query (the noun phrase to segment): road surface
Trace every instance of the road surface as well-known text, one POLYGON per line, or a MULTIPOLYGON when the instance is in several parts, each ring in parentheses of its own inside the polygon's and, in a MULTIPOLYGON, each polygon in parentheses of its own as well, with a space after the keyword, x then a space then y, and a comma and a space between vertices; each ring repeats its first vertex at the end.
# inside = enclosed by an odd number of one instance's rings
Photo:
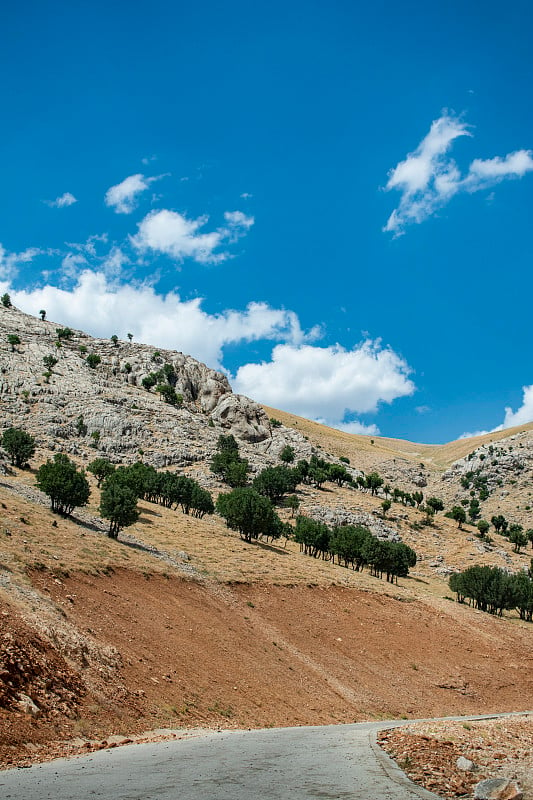
POLYGON ((35 765, 28 769, 12 769, 0 773, 0 797, 5 800, 181 800, 305 800, 326 798, 340 800, 412 800, 437 796, 412 784, 387 756, 375 744, 376 733, 381 729, 409 724, 403 721, 226 732, 208 732, 195 738, 126 746, 95 752, 85 756, 35 765))

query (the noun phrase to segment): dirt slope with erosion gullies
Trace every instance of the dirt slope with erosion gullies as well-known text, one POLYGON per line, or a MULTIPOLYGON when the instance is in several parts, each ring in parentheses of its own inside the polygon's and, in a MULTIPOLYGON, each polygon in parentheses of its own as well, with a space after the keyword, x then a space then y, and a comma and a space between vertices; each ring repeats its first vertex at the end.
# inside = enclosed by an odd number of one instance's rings
MULTIPOLYGON (((460 478, 488 472, 489 497, 482 504, 484 517, 494 508, 527 527, 531 427, 438 447, 349 435, 233 396, 225 379, 187 356, 131 343, 96 340, 79 331, 54 350, 59 356, 48 383, 43 377, 42 357, 55 346, 57 325, 0 307, 1 408, 3 428, 17 424, 36 436, 38 449, 29 469, 19 470, 0 462, 0 762, 4 765, 102 746, 113 735, 127 737, 152 728, 232 727, 340 722, 376 718, 520 709, 530 693, 531 628, 513 616, 499 620, 450 601, 447 574, 473 563, 493 564, 514 570, 528 567, 531 551, 516 553, 502 536, 490 544, 479 541, 471 524, 462 529, 439 513, 429 526, 422 511, 395 502, 384 520, 383 497, 326 482, 322 488, 299 485, 300 512, 335 522, 353 514, 378 533, 389 530, 416 550, 420 559, 408 578, 395 585, 323 560, 304 556, 293 541, 245 543, 216 515, 198 519, 143 501, 139 521, 111 541, 98 514, 99 492, 92 475, 90 504, 66 519, 51 513, 47 500, 35 487, 36 467, 60 449, 84 467, 98 454, 127 465, 140 457, 155 466, 184 470, 214 494, 227 489, 208 470, 219 433, 233 432, 253 471, 278 462, 282 447, 291 443, 300 459, 316 454, 331 461, 349 458, 352 476, 377 470, 391 486, 442 496, 447 505, 469 495, 460 478), (182 408, 170 407, 141 385, 154 366, 170 366, 184 399, 182 408), (89 368, 79 345, 101 356, 101 366, 89 368), (17 332, 21 342, 11 354, 6 332, 17 332)), ((290 522, 290 511, 279 511, 290 522)))

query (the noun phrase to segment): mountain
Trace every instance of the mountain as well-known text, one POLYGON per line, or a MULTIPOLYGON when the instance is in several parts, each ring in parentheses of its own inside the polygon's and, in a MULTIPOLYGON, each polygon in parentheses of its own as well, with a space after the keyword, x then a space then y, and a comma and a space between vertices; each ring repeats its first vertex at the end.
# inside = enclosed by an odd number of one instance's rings
MULTIPOLYGON (((232 393, 227 378, 186 355, 128 341, 101 340, 0 305, 0 427, 20 427, 35 436, 38 450, 27 469, 13 469, 5 457, 0 465, 0 762, 6 765, 92 748, 157 727, 187 729, 198 725, 228 727, 319 723, 373 718, 503 710, 520 707, 532 689, 530 628, 514 616, 500 620, 450 601, 447 577, 453 571, 478 562, 516 570, 528 567, 531 549, 516 553, 508 540, 492 531, 487 542, 470 523, 462 528, 439 512, 431 522, 417 507, 397 501, 384 513, 384 488, 442 498, 446 508, 478 498, 483 519, 499 513, 529 529, 533 433, 530 426, 439 446, 349 435, 271 408, 232 393), (64 452, 81 467, 100 455, 118 464, 144 463, 191 476, 214 495, 228 489, 208 469, 220 434, 233 433, 253 473, 280 463, 280 452, 290 444, 297 460, 315 457, 345 466, 353 480, 376 470, 385 482, 375 495, 344 484, 298 485, 299 512, 331 524, 359 520, 381 538, 400 539, 418 552, 417 565, 395 585, 320 558, 305 556, 294 541, 244 543, 216 514, 200 519, 141 500, 139 521, 112 540, 98 512, 99 491, 91 475, 90 503, 67 518, 52 513, 47 498, 35 488, 35 469, 54 453, 64 452), (156 386, 171 386, 170 404, 156 386)), ((291 511, 280 509, 280 515, 291 523, 291 511)))

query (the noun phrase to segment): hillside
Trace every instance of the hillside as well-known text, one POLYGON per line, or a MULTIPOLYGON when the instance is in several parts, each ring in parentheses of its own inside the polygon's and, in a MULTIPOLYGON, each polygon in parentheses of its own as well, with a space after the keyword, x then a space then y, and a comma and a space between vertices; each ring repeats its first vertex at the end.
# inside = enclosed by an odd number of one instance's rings
MULTIPOLYGON (((244 543, 217 514, 200 519, 141 500, 140 519, 113 541, 98 513, 99 491, 92 475, 90 503, 67 518, 52 514, 46 497, 35 488, 35 469, 55 452, 64 451, 82 467, 99 455, 121 465, 141 460, 157 468, 184 471, 215 495, 228 489, 208 470, 220 433, 233 433, 253 472, 278 463, 282 448, 290 443, 298 460, 318 456, 346 465, 353 478, 377 470, 391 487, 442 497, 448 507, 471 495, 460 479, 482 476, 488 495, 480 504, 484 519, 498 512, 529 529, 533 426, 438 446, 348 435, 233 395, 225 377, 185 355, 140 344, 93 339, 79 330, 58 338, 59 323, 40 320, 0 306, 1 427, 21 427, 36 437, 38 449, 27 470, 11 468, 6 458, 0 462, 0 763, 39 758, 68 749, 97 747, 112 734, 128 736, 153 728, 280 725, 517 709, 531 693, 531 627, 511 615, 499 619, 449 601, 448 574, 476 562, 518 570, 529 566, 531 548, 516 554, 507 538, 492 533, 493 542, 480 541, 473 525, 459 526, 440 512, 429 526, 422 510, 397 502, 383 518, 383 495, 331 483, 298 486, 299 512, 330 522, 359 518, 378 536, 399 538, 418 552, 417 566, 396 585, 324 560, 304 556, 294 541, 244 543), (182 406, 165 403, 142 380, 167 367, 182 406), (57 360, 47 376, 43 358, 51 355, 57 360), (93 368, 86 361, 91 352, 101 359, 93 368), (9 345, 8 336, 18 336, 20 344, 9 345)), ((290 510, 279 512, 290 523, 290 510)))

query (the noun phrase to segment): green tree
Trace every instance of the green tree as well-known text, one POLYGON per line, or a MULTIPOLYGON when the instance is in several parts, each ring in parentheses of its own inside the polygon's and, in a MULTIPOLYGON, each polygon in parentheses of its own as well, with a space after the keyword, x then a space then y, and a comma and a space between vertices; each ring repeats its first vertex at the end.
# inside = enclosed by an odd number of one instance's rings
POLYGON ((8 308, 12 308, 12 304, 10 296, 8 293, 4 293, 0 299, 0 301, 4 307, 8 308))
POLYGON ((183 397, 181 394, 177 394, 175 390, 171 385, 167 384, 158 384, 156 387, 156 391, 160 393, 161 398, 166 402, 178 408, 182 407, 183 401, 183 397))
POLYGON ((415 491, 412 493, 412 497, 418 508, 420 506, 423 501, 424 497, 423 492, 419 491, 415 491))
POLYGON ((448 515, 452 519, 459 523, 458 524, 459 529, 462 529, 462 525, 466 522, 466 513, 465 509, 460 506, 454 506, 451 510, 448 515))
POLYGON ((38 469, 36 477, 36 486, 51 498, 52 511, 66 515, 70 514, 75 507, 86 505, 90 495, 90 488, 86 477, 83 471, 78 471, 75 464, 69 460, 65 454, 60 453, 55 455, 53 461, 49 460, 38 469))
POLYGON ((469 518, 473 521, 479 517, 481 512, 480 508, 480 504, 478 499, 474 497, 470 500, 469 509, 469 518))
POLYGON ((157 383, 157 377, 152 373, 150 373, 144 377, 141 382, 143 387, 149 392, 157 383))
POLYGON ((133 338, 133 334, 131 333, 127 333, 127 339, 128 337, 130 344, 133 338))
POLYGON ((116 348, 118 346, 118 342, 119 340, 117 335, 115 334, 110 337, 110 338, 116 348))
POLYGON ((95 368, 101 363, 101 359, 99 355, 95 353, 90 353, 86 358, 86 362, 90 368, 94 369, 95 368))
POLYGON ((378 489, 382 486, 384 481, 377 472, 372 472, 366 476, 365 484, 365 488, 370 489, 371 491, 371 495, 374 496, 377 494, 378 489))
POLYGON ((485 520, 481 519, 477 524, 477 527, 482 537, 484 538, 487 534, 490 528, 490 524, 485 520))
POLYGON ((294 517, 295 513, 298 509, 300 505, 300 501, 296 494, 291 494, 284 498, 283 503, 283 507, 291 509, 291 517, 294 517))
POLYGON ((330 550, 331 536, 331 531, 326 524, 314 519, 301 515, 297 517, 294 535, 294 540, 300 544, 300 551, 306 555, 310 555, 316 558, 320 556, 325 557, 330 550))
POLYGON ((210 464, 210 468, 213 473, 230 486, 234 488, 246 486, 247 480, 247 475, 249 467, 248 461, 240 457, 238 444, 232 434, 226 435, 221 434, 218 439, 217 444, 217 450, 213 456, 210 464))
POLYGON ((497 533, 502 533, 504 536, 508 527, 508 523, 506 519, 503 515, 496 515, 491 517, 491 522, 495 529, 497 533))
POLYGON ((35 440, 30 434, 19 428, 12 427, 3 432, 2 439, 2 447, 10 456, 12 465, 21 468, 25 466, 29 459, 33 457, 36 447, 35 440))
POLYGON ((287 444, 283 448, 280 453, 280 460, 287 464, 293 463, 295 458, 295 451, 293 447, 287 444))
POLYGON ((527 546, 528 540, 528 536, 524 533, 522 525, 517 524, 512 524, 509 528, 509 540, 514 546, 514 552, 519 553, 522 547, 527 546))
POLYGON ((99 457, 90 462, 90 463, 87 467, 87 471, 92 473, 96 477, 98 489, 102 483, 102 482, 115 472, 115 467, 107 458, 99 457))
POLYGON ((286 493, 295 491, 298 481, 296 471, 284 466, 268 467, 260 472, 253 481, 252 486, 259 493, 267 497, 273 504, 277 504, 286 493))
POLYGON ((57 328, 56 333, 58 340, 65 339, 71 339, 74 334, 74 331, 68 327, 63 328, 57 328))
POLYGON ((443 501, 439 498, 435 497, 431 497, 426 500, 426 505, 433 509, 434 513, 444 510, 444 505, 443 501))
POLYGON ((392 505, 392 503, 390 500, 386 499, 387 500, 382 501, 381 506, 383 511, 383 515, 385 518, 392 505))
POLYGON ((53 355, 50 354, 43 357, 43 363, 47 370, 48 371, 52 372, 54 366, 58 363, 58 359, 53 356, 53 355))
POLYGON ((261 535, 270 535, 278 529, 280 522, 269 500, 250 487, 239 487, 229 493, 219 495, 216 504, 216 509, 225 519, 228 527, 239 532, 241 538, 249 542, 261 535))
POLYGON ((526 531, 526 535, 529 542, 531 543, 533 549, 533 529, 529 529, 526 531))
POLYGON ((9 345, 10 343, 11 348, 11 352, 15 352, 15 347, 21 344, 21 340, 19 336, 15 334, 8 334, 7 337, 7 341, 9 345))
POLYGON ((336 483, 340 487, 345 483, 350 482, 351 477, 345 467, 339 464, 333 463, 329 465, 327 472, 329 480, 336 483))
POLYGON ((42 309, 39 311, 40 317, 41 315, 41 320, 44 321, 46 317, 46 310, 42 309))
POLYGON ((135 523, 140 515, 137 506, 137 495, 125 482, 110 475, 106 479, 102 490, 99 511, 102 516, 110 521, 109 537, 117 539, 120 530, 135 523))

